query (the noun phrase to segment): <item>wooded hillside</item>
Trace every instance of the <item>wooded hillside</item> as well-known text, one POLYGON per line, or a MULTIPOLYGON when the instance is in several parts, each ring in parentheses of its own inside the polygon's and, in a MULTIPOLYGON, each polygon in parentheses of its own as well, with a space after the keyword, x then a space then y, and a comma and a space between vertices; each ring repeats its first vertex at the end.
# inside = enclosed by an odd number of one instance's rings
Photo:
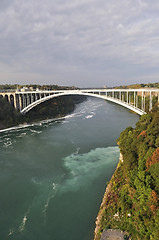
POLYGON ((34 108, 25 115, 19 114, 21 113, 16 110, 15 110, 11 104, 4 98, 0 98, 0 129, 8 128, 9 127, 16 126, 20 124, 27 123, 35 122, 41 120, 42 120, 64 116, 67 114, 71 113, 74 109, 77 103, 79 103, 85 100, 87 98, 84 96, 62 96, 64 97, 55 98, 47 101, 41 104, 34 108))
POLYGON ((98 235, 96 239, 100 239, 101 232, 105 229, 111 228, 125 230, 131 235, 131 239, 150 240, 159 240, 159 111, 154 113, 150 113, 141 116, 141 118, 137 124, 135 130, 131 127, 126 128, 121 134, 118 140, 119 147, 123 157, 123 161, 116 171, 111 182, 111 189, 108 195, 105 196, 104 205, 100 210, 101 217, 100 224, 100 229, 97 235, 98 235))

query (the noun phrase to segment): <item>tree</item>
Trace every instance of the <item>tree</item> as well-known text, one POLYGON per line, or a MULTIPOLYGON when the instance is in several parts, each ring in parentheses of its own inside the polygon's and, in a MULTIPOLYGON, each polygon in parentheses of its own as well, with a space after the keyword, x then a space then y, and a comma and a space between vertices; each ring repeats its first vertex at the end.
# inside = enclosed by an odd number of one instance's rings
POLYGON ((148 157, 146 164, 147 170, 149 170, 149 168, 153 165, 157 163, 159 163, 159 146, 153 153, 152 157, 148 157))

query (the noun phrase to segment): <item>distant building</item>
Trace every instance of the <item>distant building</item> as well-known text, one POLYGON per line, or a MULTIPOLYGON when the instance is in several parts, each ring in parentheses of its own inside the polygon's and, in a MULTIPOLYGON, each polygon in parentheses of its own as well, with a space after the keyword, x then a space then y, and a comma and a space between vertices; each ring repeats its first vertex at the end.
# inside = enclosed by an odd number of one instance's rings
POLYGON ((27 87, 24 87, 20 89, 21 92, 25 92, 29 90, 27 87))

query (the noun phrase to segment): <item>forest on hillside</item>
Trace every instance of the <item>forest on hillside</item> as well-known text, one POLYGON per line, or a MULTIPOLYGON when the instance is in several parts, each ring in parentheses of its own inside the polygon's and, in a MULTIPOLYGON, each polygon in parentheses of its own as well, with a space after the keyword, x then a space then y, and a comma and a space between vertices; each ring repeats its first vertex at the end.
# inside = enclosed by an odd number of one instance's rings
POLYGON ((100 227, 96 239, 100 239, 100 236, 103 230, 111 228, 116 229, 120 229, 128 232, 132 240, 140 239, 141 240, 159 240, 159 111, 157 111, 142 115, 139 121, 134 129, 131 127, 126 128, 120 135, 118 142, 119 147, 123 157, 123 161, 119 165, 110 183, 111 188, 108 194, 105 196, 104 203, 101 207, 99 214, 100 214, 100 227))
POLYGON ((121 89, 119 88, 124 89, 131 89, 146 88, 159 88, 159 83, 158 82, 156 83, 145 83, 137 84, 127 85, 126 86, 124 85, 125 86, 122 85, 114 88, 121 89))
POLYGON ((61 86, 54 84, 49 84, 51 85, 45 84, 46 85, 34 84, 25 85, 13 84, 1 84, 0 86, 0 90, 19 90, 23 88, 34 90, 38 89, 41 90, 62 90, 60 89, 64 90, 65 88, 65 90, 72 89, 77 89, 73 86, 61 86))
POLYGON ((30 110, 27 114, 23 115, 12 106, 5 98, 1 97, 0 100, 0 129, 16 126, 20 124, 36 122, 37 121, 49 119, 58 117, 62 117, 72 112, 75 108, 76 104, 77 104, 85 100, 87 98, 84 96, 62 96, 64 97, 54 98, 42 103, 31 110, 30 110))

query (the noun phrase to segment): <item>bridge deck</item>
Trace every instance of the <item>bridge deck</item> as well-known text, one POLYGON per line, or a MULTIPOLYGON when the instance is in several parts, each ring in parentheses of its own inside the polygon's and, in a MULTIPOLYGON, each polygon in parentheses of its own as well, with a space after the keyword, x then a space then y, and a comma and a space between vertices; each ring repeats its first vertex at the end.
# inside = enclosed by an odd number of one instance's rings
POLYGON ((52 98, 67 95, 82 95, 101 98, 108 101, 118 104, 135 112, 140 115, 145 114, 145 107, 146 103, 145 98, 149 96, 149 111, 150 109, 151 111, 153 102, 152 99, 154 96, 158 98, 158 104, 159 102, 159 89, 80 89, 76 90, 47 90, 41 91, 43 90, 33 91, 14 91, 10 90, 3 92, 2 90, 0 93, 1 96, 6 97, 7 95, 9 102, 11 102, 14 106, 14 107, 20 110, 20 112, 24 114, 39 104, 52 98), (141 106, 139 109, 138 105, 138 101, 139 95, 141 98, 141 106))

